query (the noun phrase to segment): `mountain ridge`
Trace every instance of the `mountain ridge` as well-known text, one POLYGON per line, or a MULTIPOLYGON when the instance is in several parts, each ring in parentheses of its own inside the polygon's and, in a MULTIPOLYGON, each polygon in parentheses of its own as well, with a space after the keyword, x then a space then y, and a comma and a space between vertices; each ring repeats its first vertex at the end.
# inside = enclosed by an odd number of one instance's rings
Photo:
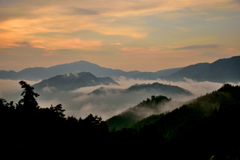
POLYGON ((181 81, 185 79, 183 78, 189 78, 198 81, 208 81, 224 83, 231 82, 239 82, 240 80, 240 72, 239 67, 240 69, 240 56, 234 56, 230 58, 218 59, 219 60, 212 62, 214 63, 200 63, 188 66, 173 74, 167 77, 164 77, 164 79, 168 80, 177 81, 181 81))
POLYGON ((45 88, 46 87, 48 87, 56 89, 60 91, 65 91, 74 90, 83 87, 101 85, 109 85, 111 84, 116 85, 120 85, 109 77, 97 77, 91 73, 89 72, 81 72, 79 73, 69 73, 62 75, 58 75, 48 79, 43 80, 40 82, 32 86, 37 90, 41 90, 45 88))
POLYGON ((127 72, 119 69, 114 69, 102 67, 96 64, 88 62, 83 60, 71 63, 61 64, 53 66, 46 68, 42 67, 28 68, 22 70, 18 72, 12 71, 8 71, 0 70, 0 79, 25 80, 40 80, 52 77, 58 75, 69 73, 90 72, 98 77, 103 76, 107 76, 112 78, 124 76, 124 77, 129 78, 147 80, 155 80, 159 78, 167 80, 176 81, 184 81, 184 77, 198 81, 204 81, 221 82, 225 83, 230 82, 240 82, 240 70, 239 72, 240 64, 240 56, 234 56, 230 58, 219 59, 211 63, 199 63, 190 65, 185 67, 175 68, 166 69, 155 72, 149 72, 131 71, 127 72))
POLYGON ((172 85, 168 85, 156 82, 152 83, 144 84, 136 84, 129 87, 125 89, 107 88, 101 87, 95 90, 88 94, 105 95, 108 93, 115 94, 113 93, 131 94, 149 93, 149 96, 154 95, 163 95, 171 97, 171 96, 182 95, 191 96, 192 94, 192 93, 185 89, 177 86, 172 85))

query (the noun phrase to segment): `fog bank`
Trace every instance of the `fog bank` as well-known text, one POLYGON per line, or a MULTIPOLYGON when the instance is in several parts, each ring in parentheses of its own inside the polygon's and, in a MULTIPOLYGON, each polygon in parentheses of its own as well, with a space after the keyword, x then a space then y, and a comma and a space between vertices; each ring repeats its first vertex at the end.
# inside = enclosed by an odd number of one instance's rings
MULTIPOLYGON (((37 99, 39 106, 44 107, 50 107, 52 103, 53 107, 54 106, 61 103, 66 111, 65 112, 66 116, 70 116, 72 115, 77 118, 81 117, 84 118, 91 113, 94 115, 100 116, 105 120, 115 115, 120 113, 125 110, 136 105, 147 98, 151 98, 149 96, 141 92, 134 94, 130 95, 128 94, 124 95, 117 92, 108 92, 104 95, 87 94, 98 88, 103 87, 106 89, 126 89, 131 86, 137 84, 142 84, 158 82, 159 83, 178 86, 190 91, 194 95, 189 97, 179 95, 175 97, 167 97, 172 99, 181 103, 213 91, 218 89, 224 84, 205 81, 207 82, 197 82, 186 78, 184 82, 174 82, 162 80, 161 79, 155 80, 142 80, 126 79, 124 76, 114 80, 121 85, 119 86, 112 85, 108 86, 103 85, 91 87, 85 87, 77 89, 78 90, 56 92, 50 88, 41 91, 40 95, 37 99)), ((8 102, 13 100, 16 104, 21 97, 20 95, 22 90, 20 84, 19 86, 19 81, 11 80, 0 80, 0 98, 5 98, 8 102)), ((165 107, 164 111, 175 109, 175 105, 171 105, 171 107, 165 107)), ((38 82, 36 81, 25 81, 32 85, 38 82)), ((240 85, 240 83, 229 83, 235 85, 240 85)), ((176 107, 180 107, 177 104, 176 107)))

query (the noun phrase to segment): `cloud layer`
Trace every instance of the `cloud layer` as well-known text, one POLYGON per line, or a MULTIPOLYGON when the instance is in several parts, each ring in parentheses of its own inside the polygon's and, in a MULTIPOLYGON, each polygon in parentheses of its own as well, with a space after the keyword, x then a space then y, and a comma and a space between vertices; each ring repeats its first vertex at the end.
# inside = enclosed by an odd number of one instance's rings
MULTIPOLYGON (((97 95, 91 94, 89 95, 87 94, 102 86, 96 86, 94 87, 85 87, 74 91, 62 92, 54 92, 54 89, 50 88, 44 90, 40 95, 37 100, 41 107, 50 107, 52 103, 53 107, 54 106, 61 103, 66 111, 66 115, 69 116, 73 115, 78 118, 80 117, 84 118, 90 113, 101 116, 105 120, 113 116, 122 112, 130 107, 133 107, 148 98, 152 98, 150 96, 140 92, 133 95, 125 94, 121 94, 118 92, 107 92, 103 95, 97 95)), ((136 84, 151 83, 157 82, 161 83, 166 84, 176 85, 190 91, 195 95, 191 96, 183 96, 179 95, 174 97, 170 97, 174 102, 170 104, 167 104, 163 107, 161 107, 161 112, 174 109, 183 103, 197 97, 213 91, 219 89, 223 84, 219 83, 205 82, 198 82, 188 79, 184 82, 172 82, 160 80, 154 81, 150 81, 134 80, 132 79, 128 80, 123 77, 117 81, 121 86, 109 86, 105 88, 108 89, 112 88, 119 89, 125 89, 132 85, 136 84)), ((1 89, 0 96, 8 101, 18 102, 20 98, 21 89, 17 81, 1 80, 0 83, 1 89)), ((27 82, 32 85, 36 82, 27 82)), ((240 83, 237 84, 240 85, 240 83)))

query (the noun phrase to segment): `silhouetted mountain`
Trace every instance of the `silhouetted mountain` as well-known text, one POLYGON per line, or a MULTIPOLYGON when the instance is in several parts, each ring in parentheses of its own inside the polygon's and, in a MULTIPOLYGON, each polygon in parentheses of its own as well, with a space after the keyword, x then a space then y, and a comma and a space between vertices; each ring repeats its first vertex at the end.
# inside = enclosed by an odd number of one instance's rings
POLYGON ((180 94, 182 95, 182 94, 186 95, 190 95, 192 94, 188 91, 180 87, 176 86, 163 84, 156 82, 155 83, 149 84, 137 84, 132 86, 128 88, 125 92, 129 93, 140 92, 150 92, 156 95, 156 94, 158 95, 160 94, 168 96, 180 94))
POLYGON ((105 68, 95 64, 84 61, 78 61, 80 62, 76 62, 67 64, 63 64, 54 66, 47 68, 39 67, 31 68, 27 68, 22 70, 18 72, 12 71, 0 71, 0 79, 10 79, 17 80, 21 79, 30 80, 37 80, 49 78, 55 76, 70 73, 89 72, 97 76, 102 76, 117 77, 121 76, 130 77, 133 75, 140 73, 139 71, 123 72, 125 71, 115 69, 105 68))
POLYGON ((240 69, 239 71, 240 65, 240 56, 236 56, 230 58, 224 59, 220 59, 210 64, 208 63, 201 63, 193 65, 188 66, 174 73, 169 76, 165 77, 165 79, 170 80, 177 81, 181 81, 185 79, 183 78, 189 78, 198 81, 204 81, 221 82, 223 83, 228 82, 239 82, 240 80, 240 69))
POLYGON ((102 95, 119 93, 124 94, 147 94, 148 96, 148 97, 152 95, 163 95, 171 97, 173 96, 180 95, 186 95, 184 96, 193 95, 190 92, 180 87, 176 86, 163 84, 157 82, 150 84, 136 84, 126 89, 122 89, 106 88, 102 87, 95 90, 88 94, 91 94, 102 95))
POLYGON ((176 72, 177 72, 183 68, 173 68, 171 69, 166 69, 155 72, 141 72, 135 75, 131 76, 131 78, 135 79, 150 80, 158 79, 159 78, 168 76, 176 72))
POLYGON ((27 68, 22 70, 18 72, 12 71, 3 71, 5 70, 0 71, 0 79, 7 79, 18 80, 22 79, 29 80, 39 80, 49 78, 58 75, 69 73, 89 72, 97 76, 101 76, 118 77, 123 76, 127 78, 144 79, 156 79, 160 77, 161 76, 166 76, 175 72, 179 70, 181 68, 177 69, 168 69, 156 72, 144 72, 134 71, 126 72, 121 70, 102 67, 96 64, 91 63, 84 61, 81 61, 77 62, 58 65, 47 68, 39 67, 31 68, 27 68))
POLYGON ((12 79, 13 80, 17 78, 17 72, 10 70, 12 71, 7 71, 1 70, 0 73, 0 79, 12 79))
POLYGON ((123 76, 127 78, 142 79, 146 80, 149 79, 154 80, 152 79, 162 78, 168 80, 176 81, 180 81, 184 80, 184 77, 192 79, 199 81, 227 82, 240 82, 240 56, 235 56, 235 57, 224 59, 220 59, 212 63, 201 63, 192 65, 182 68, 177 68, 161 70, 156 72, 146 72, 134 71, 126 72, 121 70, 115 69, 105 68, 98 65, 84 61, 81 61, 67 64, 63 64, 54 66, 47 68, 40 67, 30 68, 25 69, 18 72, 12 71, 3 71, 5 70, 0 71, 0 79, 7 79, 18 80, 22 79, 27 80, 39 80, 49 78, 58 75, 69 73, 89 72, 97 76, 119 77, 123 76))
POLYGON ((61 91, 65 91, 72 90, 83 87, 101 85, 108 85, 112 84, 114 85, 118 85, 118 83, 108 77, 97 77, 92 74, 88 72, 82 72, 80 73, 68 73, 64 75, 60 75, 41 81, 41 82, 34 85, 33 86, 36 90, 51 89, 55 89, 61 91))

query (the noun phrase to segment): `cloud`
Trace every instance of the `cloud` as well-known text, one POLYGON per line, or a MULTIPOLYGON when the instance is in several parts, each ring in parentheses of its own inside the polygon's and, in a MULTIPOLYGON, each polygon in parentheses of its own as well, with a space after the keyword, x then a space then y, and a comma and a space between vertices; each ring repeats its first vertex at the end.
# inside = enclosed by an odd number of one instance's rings
POLYGON ((14 93, 20 91, 20 85, 17 83, 20 81, 12 80, 0 80, 0 87, 1 85, 0 90, 0 98, 8 98, 6 97, 4 96, 7 95, 10 93, 14 93))
POLYGON ((110 45, 116 45, 117 46, 123 44, 121 43, 117 42, 119 43, 110 43, 110 45))
POLYGON ((67 48, 72 49, 92 49, 100 47, 102 45, 101 41, 85 40, 83 40, 76 38, 72 39, 62 39, 53 41, 43 45, 43 46, 46 45, 47 47, 48 48, 55 49, 53 50, 58 49, 69 49, 67 48))
POLYGON ((51 93, 57 90, 55 89, 57 88, 51 87, 47 87, 49 86, 42 88, 43 93, 51 93))
MULTIPOLYGON (((147 98, 150 98, 150 96, 142 92, 136 93, 131 95, 127 94, 122 94, 119 92, 114 92, 116 91, 111 92, 111 86, 106 87, 102 88, 106 91, 104 95, 93 95, 95 94, 86 95, 86 94, 99 87, 97 86, 93 87, 87 87, 81 88, 73 92, 82 94, 78 96, 73 96, 76 98, 71 99, 69 104, 65 99, 65 106, 67 106, 66 110, 67 114, 83 117, 87 116, 90 113, 101 116, 103 119, 107 119, 114 115, 116 115, 127 109, 136 105, 147 98)), ((157 82, 165 84, 177 85, 190 91, 195 95, 191 96, 185 96, 179 95, 172 98, 174 102, 162 106, 158 113, 168 111, 180 106, 184 102, 213 91, 219 89, 223 84, 219 83, 207 82, 197 82, 187 78, 185 82, 173 82, 161 80, 162 79, 156 80, 141 80, 127 79, 124 77, 119 78, 115 80, 121 85, 113 88, 121 89, 125 89, 135 84, 152 83, 157 82)), ((146 113, 148 114, 152 114, 152 110, 146 113)))
POLYGON ((203 49, 214 48, 218 48, 223 45, 210 44, 212 45, 193 45, 179 48, 174 49, 177 50, 181 50, 196 49, 203 49))
MULTIPOLYGON (((4 98, 5 99, 9 102, 10 101, 18 102, 18 99, 19 101, 21 97, 20 95, 22 90, 20 84, 19 85, 20 80, 4 80, 0 79, 0 98, 4 98)), ((27 81, 27 83, 32 85, 39 82, 40 81, 27 81)))
MULTIPOLYGON (((186 78, 184 82, 177 82, 165 81, 160 79, 156 80, 142 80, 126 79, 124 76, 118 79, 114 79, 121 85, 117 87, 110 86, 102 88, 107 92, 103 92, 106 93, 101 95, 96 95, 92 94, 88 95, 86 94, 97 88, 99 86, 91 87, 85 87, 81 89, 74 91, 75 95, 74 97, 67 100, 66 99, 62 99, 64 105, 66 110, 67 115, 73 115, 77 117, 86 117, 90 113, 101 116, 105 120, 124 111, 129 108, 135 106, 147 98, 150 98, 151 95, 148 95, 142 92, 136 93, 131 95, 127 94, 123 94, 119 92, 109 90, 112 88, 119 89, 125 89, 135 84, 152 83, 157 82, 165 84, 176 85, 183 88, 188 90, 194 94, 193 96, 186 96, 180 95, 173 97, 169 97, 173 99, 173 102, 166 104, 163 106, 159 107, 160 110, 154 114, 160 113, 171 110, 177 107, 180 107, 183 103, 188 101, 199 96, 204 95, 218 89, 223 85, 222 83, 204 82, 200 82, 194 81, 186 78), (77 94, 80 93, 80 95, 77 94)), ((151 111, 147 112, 147 114, 149 115, 154 113, 151 111)))
POLYGON ((132 110, 128 110, 129 113, 133 112, 137 117, 136 121, 138 121, 142 119, 150 116, 172 111, 173 110, 180 107, 184 104, 184 102, 176 101, 170 100, 172 101, 166 102, 161 102, 160 104, 156 105, 155 105, 152 107, 139 107, 132 110))
POLYGON ((69 10, 69 14, 78 15, 98 15, 99 14, 98 11, 93 10, 84 8, 72 8, 69 10))
POLYGON ((145 47, 125 47, 120 49, 120 50, 124 52, 120 53, 126 55, 143 55, 158 54, 165 53, 169 53, 172 51, 165 51, 160 48, 156 47, 151 47, 145 48, 147 47, 143 48, 145 47))
POLYGON ((22 42, 16 42, 14 43, 21 46, 25 46, 30 45, 29 42, 24 41, 22 42))
POLYGON ((135 27, 130 26, 126 27, 122 27, 120 26, 122 25, 118 25, 121 27, 116 27, 109 26, 105 24, 101 25, 99 25, 88 28, 89 29, 93 31, 101 33, 107 35, 119 35, 131 37, 136 38, 142 38, 147 37, 147 34, 142 30, 141 32, 141 29, 138 29, 135 27))
POLYGON ((217 3, 229 3, 231 0, 195 1, 190 1, 186 3, 181 0, 173 0, 165 1, 151 0, 147 1, 141 0, 137 2, 133 0, 132 1, 126 0, 121 1, 111 0, 97 0, 92 3, 85 1, 81 1, 71 0, 66 2, 62 0, 58 1, 54 0, 50 1, 44 1, 36 0, 30 4, 23 0, 15 1, 1 3, 5 6, 1 8, 1 17, 5 17, 0 24, 0 29, 5 29, 14 34, 19 34, 23 36, 21 41, 31 38, 36 39, 31 35, 38 33, 48 33, 52 32, 59 33, 69 33, 81 30, 89 30, 108 35, 122 35, 137 38, 143 38, 148 35, 144 29, 144 27, 125 24, 118 24, 118 26, 114 25, 111 21, 107 22, 106 19, 116 19, 120 16, 127 17, 132 16, 137 17, 135 16, 157 15, 160 13, 167 13, 170 11, 177 11, 198 6, 211 6, 217 3))
POLYGON ((213 21, 222 20, 229 19, 229 17, 214 17, 212 18, 208 18, 204 20, 206 21, 213 21))
MULTIPOLYGON (((125 89, 135 84, 152 83, 157 82, 165 84, 177 85, 178 86, 188 90, 194 94, 193 96, 183 96, 179 95, 174 97, 168 97, 173 99, 173 103, 166 104, 165 106, 160 108, 159 113, 174 109, 174 108, 179 107, 182 103, 190 100, 199 96, 204 95, 220 88, 223 84, 219 83, 207 82, 197 82, 186 78, 184 82, 174 82, 162 80, 161 79, 155 80, 142 80, 126 79, 124 76, 116 80, 121 86, 105 86, 106 94, 100 95, 88 94, 99 87, 103 86, 85 87, 74 91, 58 92, 54 92, 54 88, 45 88, 43 93, 37 92, 41 95, 37 99, 39 106, 44 107, 50 107, 52 103, 52 105, 62 104, 64 109, 66 110, 65 114, 68 116, 72 115, 78 118, 80 117, 84 118, 91 113, 95 115, 99 115, 105 120, 113 116, 118 114, 127 109, 135 106, 144 100, 152 96, 141 92, 129 95, 130 94, 122 94, 119 92, 109 90, 112 88, 119 89, 125 89)), ((16 103, 20 98, 21 88, 17 81, 4 80, 0 80, 0 96, 8 100, 9 101, 14 100, 16 103)), ((37 82, 32 82, 28 81, 32 85, 37 82)), ((240 83, 237 84, 240 85, 240 83)))

